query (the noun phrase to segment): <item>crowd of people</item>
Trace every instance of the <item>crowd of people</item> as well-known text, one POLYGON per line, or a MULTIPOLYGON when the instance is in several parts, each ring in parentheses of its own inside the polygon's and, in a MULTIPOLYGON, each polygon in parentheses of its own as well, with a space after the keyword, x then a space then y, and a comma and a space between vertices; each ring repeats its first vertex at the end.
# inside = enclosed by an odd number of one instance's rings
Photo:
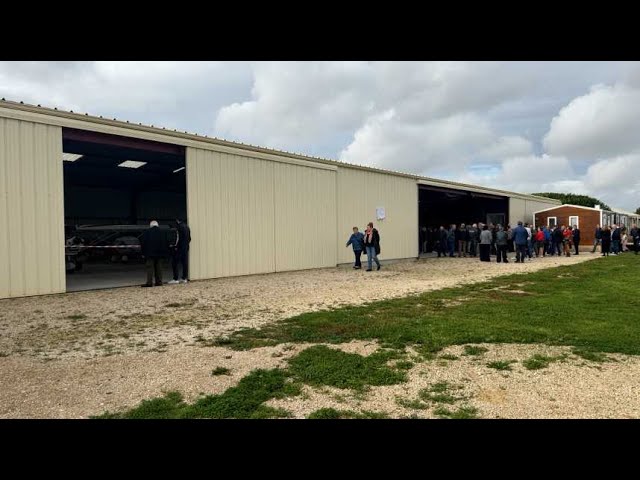
MULTIPOLYGON (((515 263, 522 263, 535 257, 558 256, 571 256, 572 251, 578 256, 581 236, 578 226, 534 227, 519 221, 516 227, 478 223, 467 226, 463 222, 459 227, 453 223, 447 230, 443 225, 436 229, 420 228, 421 252, 426 253, 436 251, 439 258, 446 257, 479 257, 481 261, 489 262, 494 254, 498 263, 509 263, 508 253, 516 252, 515 263)), ((186 223, 177 219, 176 224, 176 236, 173 243, 161 232, 156 221, 152 221, 149 228, 143 235, 141 245, 147 268, 147 282, 142 286, 149 287, 162 285, 162 260, 168 256, 172 256, 173 278, 169 283, 188 283, 188 255, 191 238, 190 230, 186 223), (179 281, 179 266, 182 266, 182 277, 179 281)), ((628 233, 624 226, 606 226, 602 228, 597 225, 592 253, 600 246, 602 256, 615 255, 632 250, 637 254, 640 249, 640 230, 635 224, 628 233)), ((372 271, 374 261, 379 271, 382 267, 377 256, 381 253, 379 232, 370 221, 363 234, 358 227, 353 227, 353 232, 345 245, 352 247, 355 259, 353 269, 362 269, 361 254, 367 254, 367 272, 372 271)))
POLYGON ((599 245, 602 256, 615 255, 629 251, 634 251, 636 255, 640 249, 640 231, 635 223, 628 233, 625 226, 616 226, 618 225, 600 227, 600 225, 596 225, 592 253, 595 253, 599 245))
MULTIPOLYGON (((478 223, 470 225, 463 224, 458 225, 453 224, 446 228, 442 224, 438 229, 422 227, 420 233, 421 253, 436 252, 438 257, 480 257, 480 261, 490 261, 490 256, 495 255, 497 262, 509 263, 508 253, 516 252, 515 262, 520 263, 537 257, 578 255, 580 251, 581 235, 580 229, 576 225, 549 227, 534 227, 528 223, 518 222, 517 227, 478 223)), ((634 250, 636 255, 640 249, 639 230, 635 224, 628 233, 624 226, 613 225, 602 228, 597 225, 592 253, 596 252, 596 247, 600 244, 603 257, 612 254, 616 255, 625 251, 634 250)))

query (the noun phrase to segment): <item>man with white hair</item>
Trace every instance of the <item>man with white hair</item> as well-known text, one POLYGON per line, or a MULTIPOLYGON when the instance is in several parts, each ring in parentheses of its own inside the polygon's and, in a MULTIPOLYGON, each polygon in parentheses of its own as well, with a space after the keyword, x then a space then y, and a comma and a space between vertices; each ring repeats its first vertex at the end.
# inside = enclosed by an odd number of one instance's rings
POLYGON ((169 249, 168 238, 160 228, 158 222, 154 220, 150 222, 150 228, 144 232, 141 241, 141 246, 142 254, 145 259, 146 263, 147 282, 141 286, 146 287, 152 287, 155 276, 155 285, 160 286, 163 284, 162 279, 162 259, 167 257, 169 253, 169 249))

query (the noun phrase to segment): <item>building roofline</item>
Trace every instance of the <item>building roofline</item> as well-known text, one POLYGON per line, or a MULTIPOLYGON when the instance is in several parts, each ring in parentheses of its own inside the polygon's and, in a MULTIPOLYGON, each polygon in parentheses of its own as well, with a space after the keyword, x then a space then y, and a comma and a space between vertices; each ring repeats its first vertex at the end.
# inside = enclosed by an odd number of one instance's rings
POLYGON ((629 216, 640 217, 638 214, 619 209, 612 208, 611 210, 607 209, 601 209, 603 208, 598 209, 593 207, 588 207, 580 205, 568 204, 559 205, 540 210, 534 212, 534 214, 550 211, 558 208, 565 207, 569 207, 601 212, 610 213, 615 213, 629 216))
POLYGON ((602 209, 597 209, 593 207, 588 207, 579 205, 569 204, 562 204, 555 206, 540 210, 534 212, 534 214, 540 213, 556 209, 562 207, 570 207, 588 210, 597 211, 606 211, 602 209))
POLYGON ((109 119, 99 116, 84 114, 52 108, 12 101, 1 98, 0 107, 21 111, 51 116, 90 123, 116 127, 186 140, 272 155, 345 168, 349 168, 414 179, 419 183, 447 186, 460 189, 479 190, 500 195, 551 203, 560 202, 559 200, 527 194, 439 179, 403 172, 343 162, 336 160, 329 159, 241 143, 194 133, 182 132, 152 125, 146 125, 115 119, 109 119))

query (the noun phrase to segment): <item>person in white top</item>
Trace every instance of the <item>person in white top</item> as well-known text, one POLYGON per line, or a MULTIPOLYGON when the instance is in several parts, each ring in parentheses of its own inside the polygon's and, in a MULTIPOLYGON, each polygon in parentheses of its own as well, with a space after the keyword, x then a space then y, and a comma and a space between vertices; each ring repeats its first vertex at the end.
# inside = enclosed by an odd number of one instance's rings
POLYGON ((533 245, 532 238, 532 231, 528 223, 526 225, 525 223, 525 228, 529 236, 528 235, 527 250, 527 255, 530 261, 532 258, 533 245))

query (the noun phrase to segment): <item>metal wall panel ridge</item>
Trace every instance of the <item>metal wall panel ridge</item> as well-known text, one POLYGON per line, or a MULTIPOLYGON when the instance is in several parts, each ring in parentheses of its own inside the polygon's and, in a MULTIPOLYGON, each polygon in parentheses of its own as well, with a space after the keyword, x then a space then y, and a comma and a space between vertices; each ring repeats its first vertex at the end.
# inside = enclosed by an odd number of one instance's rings
POLYGON ((0 298, 65 292, 64 250, 64 196, 62 154, 62 135, 60 127, 4 118, 0 118, 0 220, 5 227, 0 234, 0 298))

